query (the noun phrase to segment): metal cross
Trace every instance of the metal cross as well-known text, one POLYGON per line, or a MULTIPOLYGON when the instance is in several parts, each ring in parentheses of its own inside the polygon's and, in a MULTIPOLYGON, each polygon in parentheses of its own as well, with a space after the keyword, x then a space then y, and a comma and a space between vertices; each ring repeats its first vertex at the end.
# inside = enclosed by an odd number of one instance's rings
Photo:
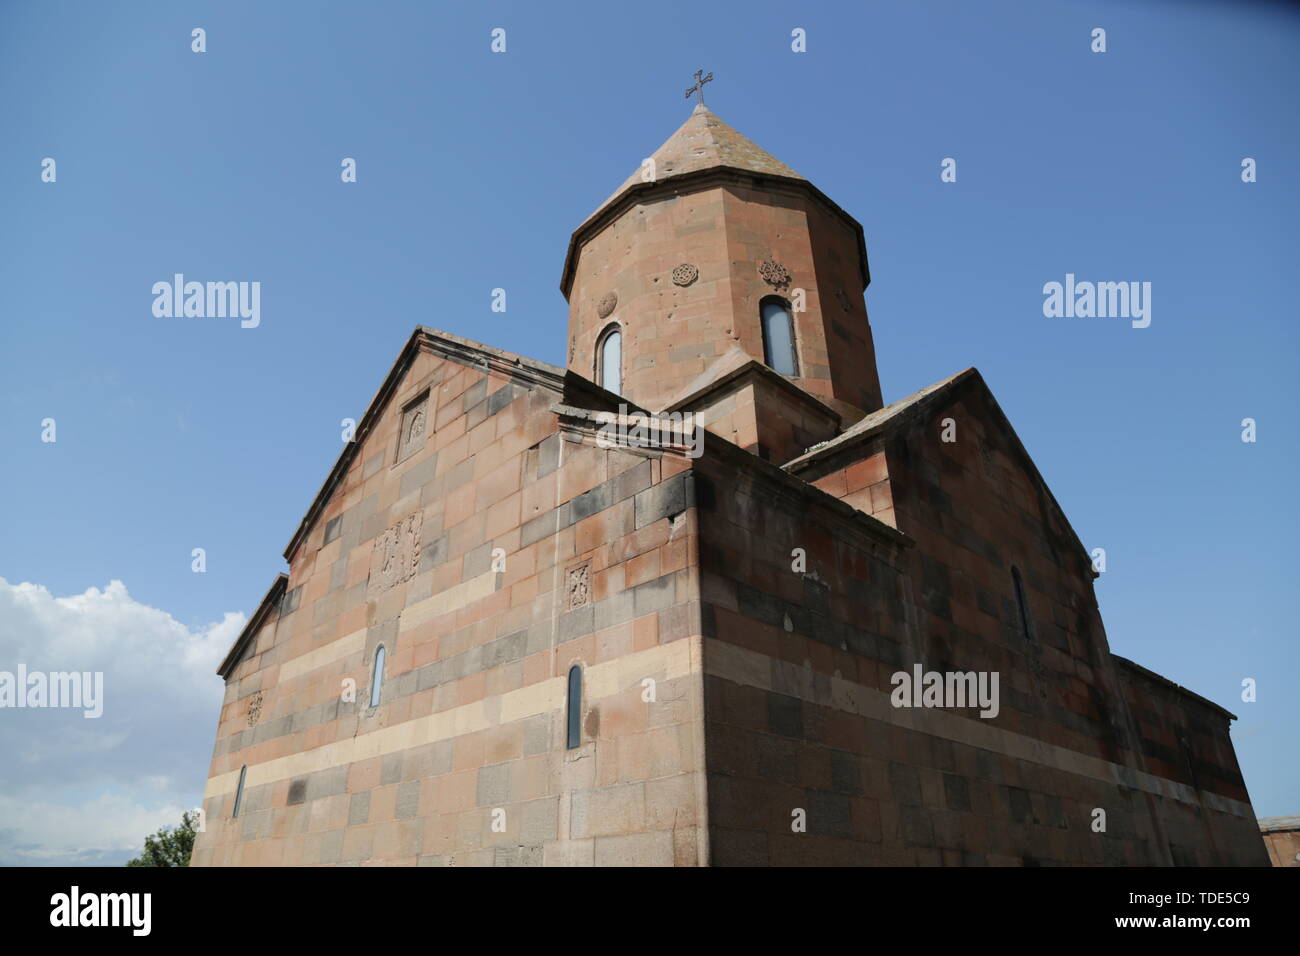
POLYGON ((704 105, 703 92, 703 88, 704 84, 713 80, 713 75, 711 71, 705 76, 703 70, 698 70, 694 75, 696 83, 685 92, 685 98, 689 99, 693 94, 699 93, 699 105, 704 105))

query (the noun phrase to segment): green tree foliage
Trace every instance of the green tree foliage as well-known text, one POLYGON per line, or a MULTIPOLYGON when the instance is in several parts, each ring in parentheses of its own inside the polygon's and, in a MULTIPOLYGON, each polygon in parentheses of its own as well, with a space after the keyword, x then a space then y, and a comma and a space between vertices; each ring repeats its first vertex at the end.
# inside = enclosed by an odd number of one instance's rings
POLYGON ((180 827, 163 827, 156 834, 146 837, 144 850, 140 856, 129 861, 125 866, 132 867, 188 867, 196 835, 195 824, 198 815, 185 811, 180 827))

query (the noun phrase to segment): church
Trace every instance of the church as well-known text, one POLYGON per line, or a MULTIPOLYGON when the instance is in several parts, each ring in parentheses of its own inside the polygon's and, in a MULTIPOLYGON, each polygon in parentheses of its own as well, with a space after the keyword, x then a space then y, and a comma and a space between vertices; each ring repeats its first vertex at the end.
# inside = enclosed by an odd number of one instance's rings
POLYGON ((1229 734, 1229 711, 1111 651, 1096 604, 1093 562, 979 373, 971 367, 884 406, 864 294, 870 278, 863 226, 808 180, 733 129, 702 104, 571 236, 560 282, 569 307, 564 369, 421 325, 413 331, 287 545, 288 574, 277 577, 218 670, 226 686, 192 865, 639 865, 1265 866, 1269 863, 1229 734))

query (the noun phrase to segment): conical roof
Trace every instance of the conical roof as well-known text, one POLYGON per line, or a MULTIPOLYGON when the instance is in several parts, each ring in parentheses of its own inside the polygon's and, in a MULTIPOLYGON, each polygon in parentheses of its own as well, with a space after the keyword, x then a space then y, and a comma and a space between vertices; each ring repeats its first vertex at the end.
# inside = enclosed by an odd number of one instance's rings
MULTIPOLYGON (((653 153, 655 180, 660 182, 672 177, 716 167, 728 167, 756 173, 803 179, 798 173, 725 123, 702 104, 698 104, 684 124, 653 153)), ((643 167, 638 167, 598 209, 597 213, 629 188, 643 182, 643 167)))
POLYGON ((638 167, 574 232, 569 241, 560 287, 567 300, 571 288, 578 250, 588 235, 604 226, 602 222, 620 198, 634 192, 650 190, 674 179, 715 169, 730 170, 782 179, 804 190, 847 223, 857 234, 864 289, 870 280, 861 225, 804 177, 722 121, 701 103, 694 108, 689 118, 652 155, 654 162, 654 180, 644 178, 644 165, 638 167))

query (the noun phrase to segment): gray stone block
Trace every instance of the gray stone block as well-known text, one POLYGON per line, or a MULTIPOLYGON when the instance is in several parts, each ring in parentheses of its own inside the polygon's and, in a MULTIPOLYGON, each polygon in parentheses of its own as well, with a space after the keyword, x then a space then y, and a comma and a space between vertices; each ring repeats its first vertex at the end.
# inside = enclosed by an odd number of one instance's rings
POLYGON ((789 737, 802 738, 803 728, 802 701, 797 698, 771 692, 767 693, 768 727, 774 733, 789 737))
POLYGON ((687 483, 688 473, 682 473, 666 480, 637 494, 635 498, 635 527, 639 529, 656 521, 685 511, 688 506, 687 483))
POLYGON ((561 436, 555 433, 538 444, 538 464, 537 477, 543 477, 554 471, 558 466, 561 443, 561 436))
POLYGON ((586 518, 603 511, 614 503, 612 482, 607 481, 572 499, 569 503, 572 520, 576 523, 586 518))
POLYGON ((420 792, 420 784, 417 780, 399 784, 396 803, 395 818, 399 820, 413 819, 418 813, 420 792))
POLYGON ((896 803, 903 805, 919 806, 923 803, 919 776, 915 767, 897 762, 891 762, 889 766, 890 787, 896 803))
POLYGON ((558 520, 559 510, 553 510, 542 514, 524 523, 521 529, 521 547, 526 547, 538 541, 553 535, 559 530, 558 520))
POLYGON ((524 844, 539 845, 549 840, 557 840, 559 805, 559 797, 556 795, 526 802, 514 811, 520 814, 520 823, 519 838, 524 844))
POLYGON ((363 825, 369 822, 369 814, 371 791, 362 791, 351 794, 349 809, 348 826, 354 826, 363 825))
POLYGON ((345 831, 340 829, 326 832, 322 834, 320 839, 319 862, 323 864, 338 864, 341 860, 342 848, 345 831))
POLYGON ((675 580, 675 572, 644 583, 634 588, 634 612, 637 617, 671 607, 676 601, 675 580))
POLYGON ((487 413, 489 417, 496 414, 513 402, 523 390, 517 386, 510 384, 490 394, 487 400, 487 413))
POLYGON ((416 670, 417 677, 417 692, 427 690, 443 683, 444 661, 435 661, 416 670))
POLYGON ((850 801, 848 795, 818 790, 809 790, 804 794, 808 812, 808 830, 813 834, 841 837, 848 837, 851 833, 850 801))
POLYGON ((484 574, 490 569, 492 552, 494 547, 490 540, 466 552, 463 557, 462 574, 462 581, 466 581, 484 574))
POLYGON ((384 755, 381 766, 381 785, 389 785, 399 782, 402 777, 402 769, 403 753, 384 755))
POLYGON ((489 378, 485 375, 466 389, 462 396, 462 411, 466 412, 473 408, 486 398, 489 378))
POLYGON ((560 616, 557 635, 557 643, 563 643, 586 635, 592 632, 594 628, 594 608, 591 604, 587 606, 571 611, 560 616))
POLYGON ((416 491, 436 477, 438 453, 433 451, 427 458, 404 473, 401 479, 399 490, 399 497, 403 498, 416 491))
POLYGON ((347 571, 348 565, 347 552, 344 552, 340 558, 331 566, 330 579, 330 591, 340 591, 345 590, 346 586, 347 571))
POLYGON ((1007 804, 1013 821, 1024 823, 1036 823, 1029 792, 1017 787, 1006 787, 1007 804))
POLYGON ((834 790, 843 793, 856 795, 863 792, 861 781, 861 774, 858 756, 848 751, 832 750, 831 755, 832 785, 834 790))
POLYGON ((950 809, 956 811, 967 812, 971 811, 971 805, 968 781, 963 777, 954 774, 944 773, 943 778, 946 806, 950 809))
POLYGON ((797 784, 799 776, 799 752, 801 745, 799 741, 763 734, 755 736, 753 745, 758 768, 758 773, 761 778, 788 784, 797 784))
POLYGON ((480 768, 477 774, 476 805, 480 807, 499 807, 509 802, 510 786, 510 764, 507 762, 480 768))
POLYGON ((524 655, 527 644, 528 633, 526 629, 503 637, 484 645, 482 664, 484 670, 489 669, 521 659, 524 655))
POLYGON ((593 625, 595 630, 599 630, 632 620, 636 614, 635 599, 635 594, 633 590, 625 590, 611 595, 593 605, 593 625))
POLYGON ((548 752, 551 747, 551 739, 552 727, 550 714, 540 714, 525 720, 524 733, 523 752, 524 756, 530 756, 548 752))
POLYGON ((907 805, 899 807, 899 818, 904 844, 908 846, 930 847, 934 845, 934 836, 929 814, 922 807, 907 805))

